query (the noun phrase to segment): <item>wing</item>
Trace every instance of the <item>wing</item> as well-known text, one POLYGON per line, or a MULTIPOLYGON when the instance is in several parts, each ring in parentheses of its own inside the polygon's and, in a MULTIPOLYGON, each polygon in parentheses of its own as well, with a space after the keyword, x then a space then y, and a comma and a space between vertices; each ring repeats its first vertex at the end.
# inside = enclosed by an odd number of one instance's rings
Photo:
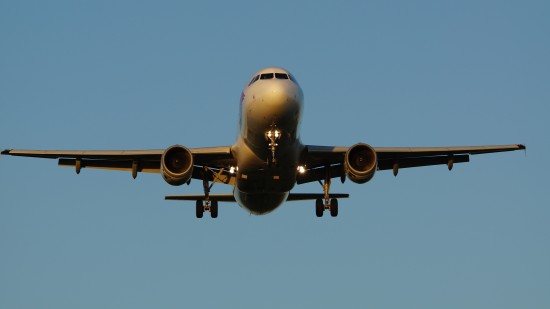
MULTIPOLYGON (((479 146, 449 147, 372 147, 376 152, 378 160, 378 170, 385 170, 392 169, 395 175, 400 168, 406 168, 445 164, 451 169, 454 163, 458 163, 469 162, 469 155, 481 154, 522 150, 527 148, 521 144, 513 144, 511 145, 479 146)), ((326 177, 326 170, 328 167, 331 178, 339 177, 343 177, 345 172, 343 165, 345 155, 350 147, 322 146, 307 145, 302 156, 302 162, 308 169, 307 173, 298 176, 298 183, 303 183, 322 180, 326 177)))
MULTIPOLYGON (((24 150, 8 149, 1 152, 2 155, 30 157, 54 159, 58 159, 58 165, 75 167, 78 174, 81 168, 91 168, 111 170, 131 171, 134 177, 140 172, 160 173, 160 161, 165 149, 155 150, 93 150, 89 151, 75 150, 24 150)), ((230 146, 221 146, 223 147, 191 148, 190 150, 193 156, 194 165, 198 167, 208 167, 215 173, 209 173, 211 177, 217 173, 219 175, 214 179, 208 179, 229 183, 233 180, 226 175, 229 173, 223 173, 223 169, 229 166, 235 165, 235 161, 232 155, 230 146)), ((195 168, 192 177, 198 179, 203 179, 201 168, 195 168)))

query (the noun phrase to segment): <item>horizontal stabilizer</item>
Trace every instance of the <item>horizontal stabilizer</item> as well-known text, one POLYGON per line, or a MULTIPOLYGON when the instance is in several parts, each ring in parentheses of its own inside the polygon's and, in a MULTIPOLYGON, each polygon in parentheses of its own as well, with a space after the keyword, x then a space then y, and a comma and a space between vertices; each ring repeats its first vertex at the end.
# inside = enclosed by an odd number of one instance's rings
MULTIPOLYGON (((204 200, 206 199, 205 195, 199 195, 175 195, 165 196, 165 200, 176 200, 191 201, 204 200)), ((231 194, 210 194, 208 198, 212 201, 227 202, 236 202, 235 197, 231 194)))
MULTIPOLYGON (((324 199, 324 194, 322 193, 290 193, 286 201, 298 201, 309 200, 324 199)), ((191 201, 204 200, 206 199, 205 195, 199 194, 197 195, 175 195, 165 196, 165 200, 172 200, 191 201)), ((228 202, 236 202, 235 197, 231 194, 210 194, 209 197, 211 201, 228 202)), ((349 198, 349 194, 339 193, 328 194, 330 198, 349 198)))
MULTIPOLYGON (((324 199, 324 194, 322 193, 290 193, 287 199, 287 201, 296 201, 309 200, 324 199)), ((349 194, 339 193, 328 194, 330 198, 349 198, 349 194)))

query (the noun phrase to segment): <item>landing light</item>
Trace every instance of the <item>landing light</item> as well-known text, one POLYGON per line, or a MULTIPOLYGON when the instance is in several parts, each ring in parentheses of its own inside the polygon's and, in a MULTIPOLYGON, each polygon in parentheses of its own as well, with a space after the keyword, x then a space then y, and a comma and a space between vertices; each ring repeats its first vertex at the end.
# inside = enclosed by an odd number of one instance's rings
POLYGON ((300 174, 301 174, 305 173, 306 169, 305 170, 305 166, 298 166, 297 169, 300 174))
POLYGON ((238 166, 237 168, 233 166, 230 166, 229 171, 230 174, 234 174, 236 170, 237 172, 238 170, 238 166))
POLYGON ((276 140, 280 139, 282 137, 282 133, 280 130, 276 129, 272 129, 265 132, 266 141, 267 140, 273 142, 276 140))

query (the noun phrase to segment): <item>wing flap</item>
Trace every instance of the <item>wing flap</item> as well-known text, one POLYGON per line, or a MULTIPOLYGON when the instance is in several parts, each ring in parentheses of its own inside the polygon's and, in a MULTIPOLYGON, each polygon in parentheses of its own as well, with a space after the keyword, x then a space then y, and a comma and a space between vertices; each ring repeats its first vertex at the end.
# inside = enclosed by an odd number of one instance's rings
POLYGON ((519 150, 526 150, 525 146, 521 144, 514 144, 510 145, 475 146, 449 147, 376 147, 374 148, 380 159, 390 158, 392 159, 406 157, 424 157, 445 155, 464 154, 468 154, 472 155, 481 154, 503 152, 519 150))
MULTIPOLYGON (((83 168, 104 169, 109 170, 132 171, 134 162, 133 160, 97 160, 81 159, 80 162, 80 167, 83 168)), ((136 161, 136 172, 159 173, 160 171, 160 161, 136 161)), ((77 163, 77 159, 59 159, 58 164, 59 166, 76 167, 77 163)))
POLYGON ((452 155, 450 156, 442 156, 422 157, 402 158, 379 160, 378 165, 378 170, 384 170, 393 169, 395 163, 399 169, 404 168, 418 167, 449 164, 449 160, 452 160, 453 163, 462 163, 469 162, 469 155, 452 155))
POLYGON ((112 159, 114 160, 124 158, 135 158, 159 160, 164 151, 165 150, 24 150, 9 149, 2 151, 2 155, 31 157, 55 159, 64 158, 101 159, 112 159))

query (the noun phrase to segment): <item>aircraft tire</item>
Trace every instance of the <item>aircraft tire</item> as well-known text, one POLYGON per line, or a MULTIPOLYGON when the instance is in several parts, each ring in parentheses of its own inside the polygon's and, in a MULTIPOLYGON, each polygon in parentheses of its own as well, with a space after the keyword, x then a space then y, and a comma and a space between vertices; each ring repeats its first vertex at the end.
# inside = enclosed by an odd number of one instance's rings
POLYGON ((334 198, 330 200, 330 213, 332 217, 336 217, 338 214, 338 200, 334 198))
POLYGON ((197 200, 196 203, 196 217, 199 218, 203 218, 204 211, 204 207, 202 202, 201 200, 197 200))
POLYGON ((316 215, 317 217, 321 217, 323 216, 324 208, 323 201, 320 199, 316 199, 316 215))
POLYGON ((218 201, 211 201, 211 206, 210 210, 211 218, 217 218, 218 216, 218 201))

